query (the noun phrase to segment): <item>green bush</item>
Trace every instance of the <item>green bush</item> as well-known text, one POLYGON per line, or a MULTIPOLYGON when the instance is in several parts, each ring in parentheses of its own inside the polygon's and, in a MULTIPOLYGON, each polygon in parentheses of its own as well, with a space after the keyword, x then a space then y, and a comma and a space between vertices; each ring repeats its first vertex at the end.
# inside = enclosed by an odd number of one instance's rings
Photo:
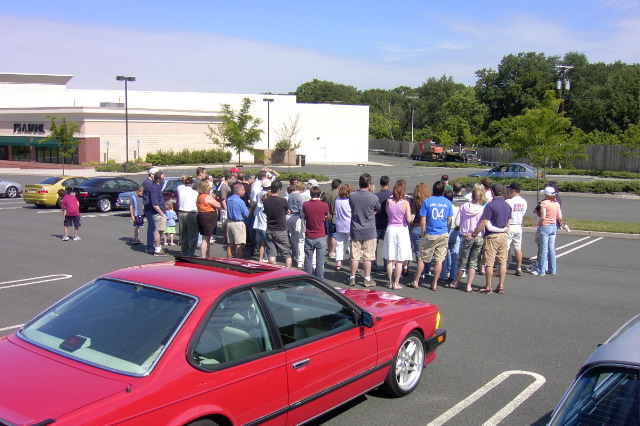
POLYGON ((226 163, 230 162, 232 154, 233 153, 216 149, 208 150, 199 150, 191 151, 187 149, 184 149, 176 153, 172 150, 166 151, 159 151, 155 153, 147 153, 146 157, 146 161, 155 165, 165 165, 204 164, 211 164, 226 163))
MULTIPOLYGON (((279 180, 283 182, 289 182, 291 177, 295 177, 302 182, 306 182, 311 179, 315 179, 320 182, 327 181, 330 179, 322 174, 315 174, 303 172, 280 172, 279 180)), ((219 169, 213 170, 208 170, 208 173, 215 177, 222 177, 223 171, 219 169)), ((242 171, 245 175, 249 174, 253 174, 257 175, 261 169, 244 169, 243 167, 242 171)))
MULTIPOLYGON (((636 181, 614 180, 599 180, 590 182, 574 181, 564 181, 558 182, 558 191, 563 192, 594 193, 598 194, 615 193, 628 193, 640 195, 640 182, 636 181)), ((506 185, 512 182, 518 182, 524 191, 534 191, 543 189, 544 181, 542 180, 537 184, 535 179, 524 179, 492 178, 492 182, 498 182, 506 185)), ((459 182, 464 185, 468 182, 478 183, 481 178, 463 177, 453 179, 452 182, 459 182)))
MULTIPOLYGON (((95 170, 101 172, 124 172, 124 164, 108 163, 107 164, 101 165, 96 167, 95 170)), ((143 171, 147 171, 149 167, 148 165, 142 164, 129 163, 128 173, 137 173, 143 171)))
POLYGON ((624 171, 610 171, 582 169, 560 169, 550 168, 546 169, 546 173, 553 175, 582 175, 600 177, 614 178, 623 179, 636 179, 640 178, 640 173, 624 171))

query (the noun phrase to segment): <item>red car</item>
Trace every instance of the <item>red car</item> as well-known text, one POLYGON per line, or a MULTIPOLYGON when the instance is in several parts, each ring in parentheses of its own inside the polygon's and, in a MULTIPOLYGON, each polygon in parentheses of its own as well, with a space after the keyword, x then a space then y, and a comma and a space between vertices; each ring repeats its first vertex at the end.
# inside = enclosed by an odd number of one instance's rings
POLYGON ((82 287, 29 322, 17 332, 0 339, 0 424, 23 425, 112 425, 173 425, 300 424, 372 389, 383 386, 394 396, 406 395, 416 389, 425 365, 435 359, 435 349, 444 342, 447 333, 439 327, 440 315, 436 306, 389 293, 366 289, 337 290, 298 270, 236 259, 205 259, 185 257, 174 261, 136 266, 109 273, 82 287))

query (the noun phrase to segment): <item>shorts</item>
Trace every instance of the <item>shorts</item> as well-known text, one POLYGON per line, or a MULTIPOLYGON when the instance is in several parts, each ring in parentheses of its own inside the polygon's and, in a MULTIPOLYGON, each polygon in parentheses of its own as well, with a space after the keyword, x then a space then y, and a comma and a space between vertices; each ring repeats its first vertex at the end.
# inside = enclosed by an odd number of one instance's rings
POLYGON ((513 244, 514 250, 521 250, 522 244, 522 225, 511 225, 507 233, 507 250, 509 250, 513 244))
POLYGON ((484 248, 482 254, 482 263, 487 268, 492 268, 496 260, 499 265, 506 264, 507 260, 507 237, 506 233, 501 233, 497 234, 490 234, 484 237, 484 248))
POLYGON ((144 216, 136 216, 134 217, 133 226, 136 227, 144 227, 144 216))
POLYGON ((350 260, 358 260, 359 262, 361 255, 365 261, 376 261, 376 255, 377 241, 375 238, 368 240, 351 240, 350 245, 350 260))
POLYGON ((447 233, 443 234, 435 235, 426 234, 421 238, 419 249, 419 260, 425 263, 429 263, 433 260, 437 262, 441 262, 446 258, 448 247, 448 241, 449 237, 447 233))
POLYGON ((459 254, 458 269, 465 270, 473 269, 478 270, 478 259, 481 253, 483 244, 483 238, 481 235, 477 235, 471 240, 467 240, 463 237, 461 240, 461 245, 459 254))
POLYGON ((165 233, 170 234, 175 234, 176 232, 175 226, 166 226, 165 231, 165 233))
POLYGON ((329 237, 335 237, 336 231, 336 224, 331 222, 325 222, 325 234, 329 237))
POLYGON ((197 212, 197 218, 198 232, 204 237, 210 237, 214 235, 217 224, 217 214, 214 210, 214 212, 197 212))
POLYGON ((159 232, 164 232, 164 231, 166 227, 166 216, 164 215, 159 214, 155 213, 157 214, 153 214, 153 221, 155 226, 155 230, 159 232))
POLYGON ((266 243, 267 242, 266 231, 258 229, 255 229, 256 241, 258 243, 266 243))
POLYGON ((64 226, 67 227, 74 226, 74 228, 79 228, 81 225, 80 220, 80 216, 78 215, 76 216, 65 216, 64 221, 64 226))
POLYGON ((246 244, 246 227, 244 221, 228 221, 227 228, 227 240, 229 244, 238 245, 242 244, 246 244))
POLYGON ((275 258, 277 254, 279 254, 286 259, 291 257, 291 250, 287 231, 270 231, 266 230, 267 248, 267 254, 269 258, 275 258))
POLYGON ((219 213, 219 220, 223 226, 227 224, 227 213, 226 209, 218 209, 219 213))

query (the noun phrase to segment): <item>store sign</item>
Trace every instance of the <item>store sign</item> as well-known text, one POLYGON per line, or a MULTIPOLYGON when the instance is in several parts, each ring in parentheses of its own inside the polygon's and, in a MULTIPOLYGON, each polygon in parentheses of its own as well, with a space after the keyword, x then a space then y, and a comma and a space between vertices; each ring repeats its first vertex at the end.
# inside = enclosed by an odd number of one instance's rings
POLYGON ((14 123, 14 134, 45 134, 45 123, 14 123))

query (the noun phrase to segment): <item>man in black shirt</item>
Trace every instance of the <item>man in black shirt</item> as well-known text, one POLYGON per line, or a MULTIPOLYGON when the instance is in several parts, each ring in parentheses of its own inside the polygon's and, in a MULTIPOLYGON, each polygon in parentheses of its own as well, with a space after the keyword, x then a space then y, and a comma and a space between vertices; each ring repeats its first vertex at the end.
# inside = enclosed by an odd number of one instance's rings
POLYGON ((286 226, 286 215, 289 213, 287 200, 279 196, 283 184, 277 180, 272 182, 270 194, 263 200, 263 206, 267 221, 267 228, 266 232, 267 244, 267 252, 269 263, 275 264, 277 254, 280 254, 285 260, 285 266, 292 267, 291 251, 286 226))

